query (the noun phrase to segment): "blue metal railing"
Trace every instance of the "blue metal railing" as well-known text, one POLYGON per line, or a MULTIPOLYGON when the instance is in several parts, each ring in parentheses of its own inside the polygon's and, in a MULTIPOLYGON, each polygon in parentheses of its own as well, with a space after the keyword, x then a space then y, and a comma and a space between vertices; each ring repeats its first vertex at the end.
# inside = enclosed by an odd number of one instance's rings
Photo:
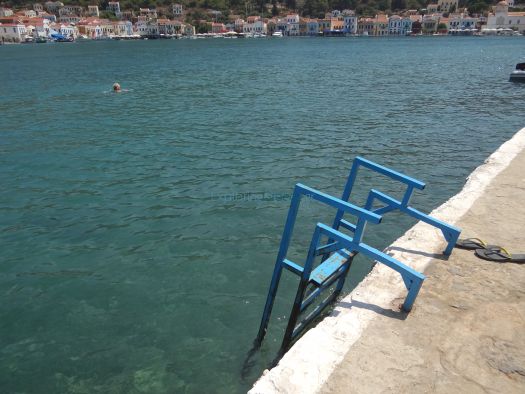
MULTIPOLYGON (((409 205, 414 189, 424 190, 425 183, 360 157, 356 157, 351 168, 341 199, 344 201, 349 201, 359 168, 364 167, 402 183, 406 184, 406 189, 403 198, 399 201, 385 194, 373 189, 369 194, 364 208, 372 212, 382 215, 396 209, 441 230, 447 242, 447 246, 443 253, 449 256, 459 237, 461 230, 458 228, 443 222, 419 211, 409 205), (375 200, 379 200, 387 205, 377 209, 372 209, 375 200)), ((343 219, 344 211, 339 210, 336 215, 332 227, 337 230, 341 226, 352 231, 357 231, 356 227, 343 219)))

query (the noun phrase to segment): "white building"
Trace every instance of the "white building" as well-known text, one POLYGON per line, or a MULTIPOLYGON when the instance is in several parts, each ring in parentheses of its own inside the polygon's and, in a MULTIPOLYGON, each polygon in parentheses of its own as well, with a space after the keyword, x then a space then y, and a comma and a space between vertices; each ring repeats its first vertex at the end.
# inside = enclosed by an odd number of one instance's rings
POLYGON ((346 33, 353 34, 357 34, 357 24, 358 20, 357 17, 353 11, 345 10, 344 12, 343 10, 343 15, 344 29, 346 33))
POLYGON ((5 42, 16 42, 18 43, 24 41, 27 35, 26 27, 22 24, 0 24, 0 42, 4 43, 5 42))
POLYGON ((65 36, 66 37, 71 37, 76 39, 78 35, 78 30, 76 26, 68 25, 61 25, 59 31, 59 33, 65 36))
POLYGON ((476 28, 476 24, 479 19, 470 17, 466 14, 452 14, 449 16, 448 29, 450 34, 452 34, 463 31, 472 31, 476 28))
POLYGON ((487 19, 487 23, 486 28, 488 30, 506 29, 510 29, 518 31, 523 34, 525 31, 525 12, 509 12, 508 9, 509 7, 507 1, 500 1, 494 8, 492 13, 490 13, 487 19))
POLYGON ((258 17, 255 17, 251 16, 247 18, 247 20, 243 25, 243 33, 248 35, 255 34, 262 34, 266 35, 267 33, 267 25, 263 20, 258 17))
POLYGON ((44 10, 44 8, 42 4, 38 3, 34 3, 32 7, 34 11, 39 12, 43 12, 44 10))
POLYGON ((0 7, 0 17, 8 17, 13 15, 14 14, 12 10, 12 9, 0 7))

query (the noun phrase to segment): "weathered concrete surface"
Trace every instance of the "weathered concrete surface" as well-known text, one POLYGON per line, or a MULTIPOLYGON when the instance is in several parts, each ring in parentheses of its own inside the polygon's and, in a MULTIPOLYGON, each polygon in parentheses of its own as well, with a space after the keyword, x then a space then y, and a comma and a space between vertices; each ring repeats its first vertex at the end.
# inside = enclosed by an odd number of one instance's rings
MULTIPOLYGON (((355 344, 320 392, 325 393, 424 393, 525 393, 525 264, 494 263, 477 258, 472 251, 456 250, 448 261, 434 260, 425 273, 427 277, 414 310, 403 321, 382 314, 370 324, 365 333, 355 344)), ((458 223, 467 237, 477 237, 515 252, 525 252, 525 152, 521 152, 512 162, 510 166, 494 179, 484 194, 458 223)))
MULTIPOLYGON (((392 256, 428 276, 411 314, 406 315, 398 311, 406 292, 399 275, 383 265, 377 265, 361 284, 335 308, 334 313, 304 335, 272 370, 268 371, 257 381, 250 393, 315 393, 323 390, 336 393, 375 392, 473 391, 483 391, 481 384, 495 382, 491 375, 481 378, 481 364, 491 371, 504 370, 508 384, 493 391, 506 392, 522 388, 523 356, 525 349, 517 332, 525 332, 523 305, 521 301, 509 302, 509 297, 522 297, 524 266, 499 265, 474 258, 472 252, 456 251, 448 262, 441 257, 445 244, 440 231, 419 222, 386 250, 392 256), (480 327, 487 331, 482 338, 470 333, 480 327), (513 317, 508 325, 501 324, 502 314, 513 317), (479 300, 479 311, 473 306, 479 300), (480 354, 483 350, 485 365, 480 354), (512 279, 505 283, 502 278, 512 279), (469 348, 478 349, 468 353, 469 348), (388 347, 397 340, 393 348, 388 347)), ((501 243, 512 251, 525 251, 525 218, 522 210, 509 213, 511 209, 522 209, 519 205, 525 198, 523 191, 525 170, 523 154, 525 147, 525 128, 504 144, 470 175, 462 191, 431 213, 434 217, 464 228, 463 236, 490 237, 490 243, 501 243), (494 212, 477 199, 483 196, 500 200, 494 212)))

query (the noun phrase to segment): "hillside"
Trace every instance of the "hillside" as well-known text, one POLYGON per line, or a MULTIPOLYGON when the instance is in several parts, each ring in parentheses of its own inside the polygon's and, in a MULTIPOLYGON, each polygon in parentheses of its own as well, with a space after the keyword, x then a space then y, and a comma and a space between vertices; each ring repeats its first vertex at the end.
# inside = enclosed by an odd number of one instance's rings
MULTIPOLYGON (((237 14, 242 16, 256 14, 268 17, 275 15, 282 15, 293 10, 303 16, 316 17, 322 17, 324 13, 334 9, 351 9, 356 11, 358 15, 372 16, 379 12, 390 13, 406 9, 423 9, 430 1, 420 0, 286 0, 282 3, 275 0, 250 0, 246 1, 242 0, 121 0, 120 5, 122 10, 130 9, 137 10, 141 8, 159 8, 166 7, 167 11, 173 2, 182 3, 185 9, 189 11, 189 17, 195 19, 209 19, 210 15, 205 11, 211 9, 221 11, 222 15, 216 16, 217 20, 225 20, 229 14, 237 14)), ((494 0, 460 0, 459 6, 468 8, 471 13, 481 13, 487 11, 491 5, 498 2, 494 0)), ((86 0, 61 0, 65 4, 72 4, 84 6, 98 4, 101 11, 105 9, 108 1, 86 0)), ((30 8, 33 3, 44 3, 44 1, 9 0, 0 2, 3 6, 18 8, 26 7, 30 8)))

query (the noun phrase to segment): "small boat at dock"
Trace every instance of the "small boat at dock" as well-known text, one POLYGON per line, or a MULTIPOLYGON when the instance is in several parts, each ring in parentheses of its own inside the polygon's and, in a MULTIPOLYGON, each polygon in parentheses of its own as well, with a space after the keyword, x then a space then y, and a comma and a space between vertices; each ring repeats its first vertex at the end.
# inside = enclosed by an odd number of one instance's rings
POLYGON ((511 72, 509 80, 511 82, 521 82, 525 83, 525 63, 518 63, 516 66, 515 70, 511 72))

